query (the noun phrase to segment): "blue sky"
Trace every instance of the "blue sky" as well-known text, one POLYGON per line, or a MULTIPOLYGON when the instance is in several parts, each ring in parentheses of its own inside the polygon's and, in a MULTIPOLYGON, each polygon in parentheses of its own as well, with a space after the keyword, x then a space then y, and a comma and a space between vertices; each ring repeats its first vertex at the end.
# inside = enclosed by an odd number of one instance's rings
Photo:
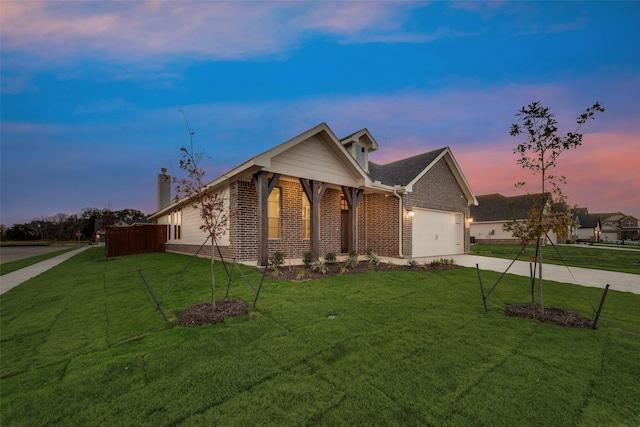
POLYGON ((598 100, 607 111, 582 129, 585 135, 582 148, 562 154, 557 171, 569 180, 564 189, 569 203, 588 207, 591 212, 623 212, 640 218, 640 29, 640 2, 248 2, 158 1, 1 2, 1 223, 9 225, 59 213, 76 213, 87 207, 119 209, 132 208, 151 214, 156 208, 155 178, 161 167, 177 170, 180 146, 189 142, 181 107, 195 133, 195 145, 211 156, 206 165, 210 179, 324 121, 341 137, 367 127, 381 146, 371 159, 380 164, 449 145, 476 195, 498 192, 508 196, 520 194, 513 188, 516 181, 527 180, 534 192, 538 180, 517 166, 513 148, 521 141, 508 135, 517 110, 535 100, 552 107, 563 132, 574 131, 577 114, 598 100))

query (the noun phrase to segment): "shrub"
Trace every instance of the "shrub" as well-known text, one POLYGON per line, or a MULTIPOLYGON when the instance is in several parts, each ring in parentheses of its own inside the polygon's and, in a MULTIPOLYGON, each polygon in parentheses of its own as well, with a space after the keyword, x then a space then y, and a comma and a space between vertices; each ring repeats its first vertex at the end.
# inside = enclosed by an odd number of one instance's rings
POLYGON ((410 267, 414 268, 418 266, 418 262, 414 259, 409 259, 407 262, 407 263, 410 267))
POLYGON ((272 274, 271 272, 272 277, 276 277, 280 276, 280 268, 277 266, 273 265, 272 268, 272 274))
POLYGON ((350 252, 345 262, 345 266, 348 268, 355 268, 358 264, 358 258, 356 254, 351 252, 350 252))
POLYGON ((308 252, 304 252, 302 262, 303 260, 303 264, 307 267, 310 267, 313 263, 315 260, 315 258, 312 252, 310 251, 306 251, 308 252))
POLYGON ((367 255, 369 262, 369 266, 376 266, 380 263, 378 255, 372 250, 370 249, 367 250, 367 255))
POLYGON ((312 264, 312 270, 317 271, 323 274, 326 274, 328 270, 327 266, 325 262, 321 260, 315 260, 312 264))
POLYGON ((397 267, 397 263, 396 265, 392 260, 389 260, 387 264, 387 268, 391 269, 395 269, 397 267))
POLYGON ((277 268, 279 269, 284 263, 284 254, 278 251, 273 254, 270 265, 274 270, 277 268))
POLYGON ((306 272, 304 268, 300 268, 299 270, 298 268, 298 273, 296 277, 296 280, 304 280, 306 277, 306 272))
POLYGON ((343 275, 348 273, 348 267, 346 263, 342 265, 340 269, 340 274, 344 274, 343 275))
POLYGON ((324 259, 325 263, 330 264, 332 264, 336 262, 336 256, 334 252, 329 252, 325 255, 324 259))

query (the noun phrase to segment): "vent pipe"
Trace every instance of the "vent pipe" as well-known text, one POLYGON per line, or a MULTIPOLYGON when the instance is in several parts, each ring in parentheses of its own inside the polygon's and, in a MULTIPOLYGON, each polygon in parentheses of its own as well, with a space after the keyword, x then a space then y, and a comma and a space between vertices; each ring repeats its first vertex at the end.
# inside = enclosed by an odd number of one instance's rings
POLYGON ((166 168, 161 168, 162 173, 157 175, 157 190, 158 212, 171 204, 171 176, 166 174, 167 170, 166 168))

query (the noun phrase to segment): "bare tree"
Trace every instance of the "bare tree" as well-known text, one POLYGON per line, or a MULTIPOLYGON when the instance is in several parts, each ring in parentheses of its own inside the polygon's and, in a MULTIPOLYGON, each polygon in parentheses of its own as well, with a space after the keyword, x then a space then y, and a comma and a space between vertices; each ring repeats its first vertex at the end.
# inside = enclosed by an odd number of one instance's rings
POLYGON ((210 261, 212 304, 212 311, 215 312, 215 295, 214 250, 220 238, 226 234, 228 221, 228 211, 225 207, 225 200, 222 194, 215 192, 207 186, 205 179, 205 170, 199 165, 204 157, 204 152, 198 152, 194 150, 193 140, 195 132, 190 128, 184 111, 180 109, 188 129, 190 143, 189 147, 182 146, 180 150, 182 156, 179 162, 179 168, 188 174, 188 178, 173 178, 176 188, 176 202, 186 196, 186 202, 198 211, 203 222, 200 228, 208 237, 211 251, 210 261))
MULTIPOLYGON (((538 270, 538 305, 540 312, 544 313, 542 282, 542 242, 551 230, 564 237, 573 220, 570 211, 566 209, 566 199, 560 186, 566 183, 566 177, 552 173, 559 157, 564 151, 577 148, 582 144, 583 136, 578 130, 598 112, 604 112, 604 109, 598 101, 578 116, 576 130, 563 136, 558 135, 557 121, 550 109, 538 101, 521 108, 516 115, 518 121, 511 125, 510 135, 516 137, 524 135, 526 139, 513 150, 519 157, 516 163, 522 167, 540 175, 540 180, 543 197, 535 198, 527 218, 523 221, 512 220, 505 224, 504 229, 511 232, 524 246, 536 240, 536 266, 538 270)), ((526 182, 517 182, 516 187, 521 188, 526 186, 526 182)))

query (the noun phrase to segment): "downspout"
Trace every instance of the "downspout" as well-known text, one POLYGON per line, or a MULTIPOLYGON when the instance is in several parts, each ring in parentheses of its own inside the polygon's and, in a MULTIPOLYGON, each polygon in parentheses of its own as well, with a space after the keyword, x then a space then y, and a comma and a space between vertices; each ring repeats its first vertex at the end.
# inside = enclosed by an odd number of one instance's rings
POLYGON ((403 250, 403 233, 404 229, 403 225, 403 207, 402 196, 397 193, 397 188, 394 187, 393 192, 394 196, 398 197, 399 203, 399 257, 404 259, 403 250))

